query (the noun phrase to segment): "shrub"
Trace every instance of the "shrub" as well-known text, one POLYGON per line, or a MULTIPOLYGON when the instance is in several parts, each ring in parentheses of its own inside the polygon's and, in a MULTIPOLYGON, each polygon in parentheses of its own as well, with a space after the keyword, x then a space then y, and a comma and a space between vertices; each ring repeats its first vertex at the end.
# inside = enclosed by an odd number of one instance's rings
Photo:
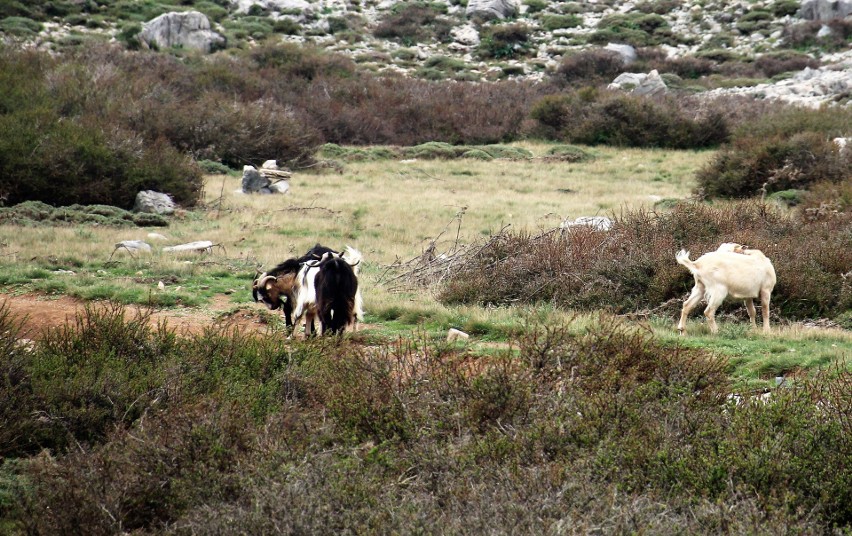
POLYGON ((698 185, 705 195, 712 197, 750 197, 762 192, 769 193, 791 189, 807 189, 810 184, 820 181, 840 182, 852 176, 852 158, 841 153, 835 144, 822 133, 810 131, 789 135, 780 133, 770 136, 745 136, 737 137, 697 174, 698 185))
POLYGON ((668 98, 654 100, 615 93, 581 92, 544 97, 533 105, 530 114, 539 126, 539 134, 549 137, 582 144, 602 144, 645 147, 704 147, 717 145, 728 138, 728 121, 721 111, 714 109, 705 109, 699 117, 689 107, 688 100, 668 98))
POLYGON ((771 5, 772 12, 775 17, 781 18, 787 16, 795 16, 802 5, 796 0, 777 0, 771 5))
POLYGON ((507 24, 488 26, 483 29, 478 50, 479 55, 484 58, 492 58, 496 59, 509 58, 527 54, 530 30, 527 25, 520 23, 507 24))
POLYGON ((771 25, 771 23, 774 18, 770 12, 758 9, 754 9, 749 11, 739 18, 736 23, 737 30, 744 34, 748 34, 768 29, 771 25))
POLYGON ((779 74, 787 72, 804 70, 806 68, 816 68, 820 65, 818 61, 807 55, 793 52, 784 51, 782 52, 765 54, 755 59, 754 64, 755 68, 761 71, 767 77, 773 77, 779 74))
POLYGON ((626 43, 636 47, 664 44, 676 45, 677 41, 672 34, 665 19, 661 16, 654 14, 634 13, 632 14, 617 14, 604 16, 597 25, 597 29, 589 38, 590 42, 600 44, 611 42, 617 42, 626 43))
POLYGON ((437 3, 413 2, 400 2, 380 21, 373 32, 374 36, 381 38, 394 39, 407 46, 420 42, 424 42, 434 39, 440 42, 447 42, 450 38, 451 23, 445 18, 440 16, 446 10, 446 6, 442 6, 437 3))
POLYGON ((11 16, 0 20, 0 32, 17 37, 32 37, 42 30, 42 25, 39 23, 28 18, 11 16))
POLYGON ((578 147, 569 145, 558 145, 549 148, 546 154, 548 157, 569 162, 585 162, 594 160, 594 155, 578 147))
POLYGON ((548 31, 552 31, 560 29, 573 28, 582 25, 582 19, 576 15, 568 14, 570 15, 545 15, 540 18, 540 23, 543 28, 548 31))
POLYGON ((624 70, 624 63, 620 55, 616 52, 602 49, 594 49, 571 54, 563 57, 556 72, 553 76, 554 80, 572 85, 593 85, 610 82, 624 70))
POLYGON ((833 19, 828 21, 812 21, 786 26, 783 30, 782 37, 786 45, 795 49, 814 46, 830 51, 845 49, 852 34, 852 21, 845 19, 833 19), (825 24, 831 31, 827 36, 820 38, 816 37, 820 30, 825 24))
POLYGON ((804 222, 757 202, 741 202, 716 208, 698 204, 679 204, 666 213, 629 212, 619 217, 613 230, 608 232, 579 227, 566 232, 546 233, 537 237, 506 233, 490 239, 486 246, 460 264, 461 268, 439 289, 439 299, 446 303, 506 304, 546 302, 572 309, 607 309, 621 313, 654 308, 667 301, 681 299, 692 285, 692 276, 672 261, 674 252, 683 247, 695 253, 715 250, 721 242, 738 241, 762 250, 774 262, 779 282, 773 294, 774 311, 786 318, 804 318, 839 315, 852 304, 852 293, 842 278, 852 264, 852 234, 841 231, 848 222, 848 217, 836 217, 813 223, 804 222))

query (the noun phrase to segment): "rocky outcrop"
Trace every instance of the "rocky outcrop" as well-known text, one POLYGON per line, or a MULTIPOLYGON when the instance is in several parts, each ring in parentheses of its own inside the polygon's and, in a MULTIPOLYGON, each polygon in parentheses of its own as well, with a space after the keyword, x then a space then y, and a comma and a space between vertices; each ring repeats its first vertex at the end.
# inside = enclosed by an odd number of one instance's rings
POLYGON ((813 69, 807 68, 788 79, 769 84, 760 84, 748 87, 722 88, 703 93, 704 97, 713 97, 725 95, 736 95, 781 101, 791 104, 816 108, 834 101, 837 95, 848 95, 852 90, 852 66, 844 69, 836 69, 827 68, 813 69))
POLYGON ((177 47, 201 51, 207 53, 225 46, 225 38, 211 29, 210 22, 204 14, 196 11, 172 12, 161 15, 144 24, 142 30, 138 36, 141 41, 149 46, 160 48, 166 48, 177 47))
POLYGON ((823 20, 842 19, 852 14, 852 0, 805 0, 801 5, 798 16, 807 20, 823 20))
POLYGON ((466 9, 466 15, 470 18, 476 18, 484 20, 503 19, 513 16, 517 13, 519 8, 518 3, 514 0, 469 0, 466 9))
POLYGON ((656 70, 652 70, 649 74, 639 73, 623 73, 616 78, 607 88, 611 89, 630 91, 633 95, 658 95, 666 93, 668 88, 659 74, 656 70))
POLYGON ((134 212, 152 213, 156 214, 165 215, 173 214, 176 206, 170 195, 150 190, 145 190, 138 193, 136 197, 133 209, 134 212))
POLYGON ((287 182, 291 175, 289 171, 278 169, 274 160, 268 160, 259 170, 250 165, 244 166, 242 180, 242 193, 254 193, 267 194, 278 193, 282 194, 289 191, 289 183, 287 182))

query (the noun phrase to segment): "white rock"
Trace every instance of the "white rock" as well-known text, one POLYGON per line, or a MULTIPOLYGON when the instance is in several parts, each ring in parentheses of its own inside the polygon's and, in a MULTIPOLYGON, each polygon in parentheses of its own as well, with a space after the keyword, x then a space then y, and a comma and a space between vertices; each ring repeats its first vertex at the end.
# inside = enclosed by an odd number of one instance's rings
POLYGON ((469 334, 455 328, 451 328, 448 332, 447 337, 447 342, 453 342, 459 340, 465 340, 469 339, 469 334))
POLYGON ((205 14, 196 11, 165 13, 144 24, 142 31, 138 34, 140 39, 143 43, 161 48, 180 47, 208 52, 225 44, 225 37, 211 30, 211 25, 205 14))
POLYGON ((573 220, 567 219, 562 222, 559 227, 562 229, 567 229, 580 226, 588 226, 600 231, 608 231, 612 228, 614 221, 607 217, 597 216, 582 216, 573 220))
POLYGON ((167 252, 200 252, 198 253, 206 252, 211 253, 214 245, 212 241, 196 241, 189 243, 167 247, 163 247, 162 251, 167 252))
POLYGON ((450 31, 451 35, 456 42, 466 46, 477 46, 480 42, 479 33, 474 26, 470 24, 466 24, 466 25, 454 28, 450 31))
POLYGON ((147 243, 141 240, 125 240, 119 242, 115 244, 115 249, 123 249, 132 252, 144 252, 149 253, 152 251, 152 247, 147 243))
POLYGON ((167 237, 159 233, 157 233, 151 232, 153 233, 148 233, 147 236, 149 239, 156 240, 167 240, 167 237))
POLYGON ((635 48, 633 46, 626 44, 608 43, 604 48, 607 50, 618 53, 621 57, 624 65, 628 65, 636 61, 637 55, 635 48))

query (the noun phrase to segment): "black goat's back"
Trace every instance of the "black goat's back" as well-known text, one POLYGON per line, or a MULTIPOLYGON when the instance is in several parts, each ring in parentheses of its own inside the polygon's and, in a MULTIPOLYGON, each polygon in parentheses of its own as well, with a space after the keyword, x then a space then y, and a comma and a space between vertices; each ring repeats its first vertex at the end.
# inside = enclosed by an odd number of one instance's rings
POLYGON ((315 281, 316 287, 318 314, 323 327, 323 332, 329 330, 334 333, 341 332, 351 323, 354 316, 355 295, 358 289, 358 281, 351 266, 343 259, 336 257, 331 257, 322 262, 315 281))

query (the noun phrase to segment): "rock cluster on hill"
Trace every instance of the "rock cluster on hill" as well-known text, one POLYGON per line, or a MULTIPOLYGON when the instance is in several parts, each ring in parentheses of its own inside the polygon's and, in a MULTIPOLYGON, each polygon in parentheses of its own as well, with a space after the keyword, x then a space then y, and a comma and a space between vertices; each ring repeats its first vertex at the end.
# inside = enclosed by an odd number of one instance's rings
MULTIPOLYGON (((768 75, 764 84, 752 77, 739 87, 715 90, 707 95, 740 94, 813 106, 829 101, 848 105, 851 70, 849 63, 849 35, 852 31, 852 0, 658 0, 582 0, 571 2, 544 0, 443 0, 425 3, 387 0, 347 2, 340 0, 232 0, 228 2, 200 3, 157 16, 144 24, 138 40, 160 49, 176 47, 207 52, 228 46, 244 48, 263 43, 307 43, 348 56, 367 69, 379 73, 385 71, 423 78, 487 81, 510 77, 541 81, 557 70, 564 58, 581 51, 606 48, 620 55, 630 76, 655 77, 628 67, 637 60, 637 51, 654 50, 668 60, 680 59, 723 63, 731 60, 747 63, 767 58, 807 54, 820 67, 794 74, 768 75)), ((35 46, 48 46, 77 31, 118 35, 123 24, 120 19, 101 28, 75 27, 45 20, 35 46)), ((636 91, 640 83, 620 80, 612 83, 636 91)), ((651 93, 659 92, 668 80, 662 70, 663 80, 655 81, 651 93)))

